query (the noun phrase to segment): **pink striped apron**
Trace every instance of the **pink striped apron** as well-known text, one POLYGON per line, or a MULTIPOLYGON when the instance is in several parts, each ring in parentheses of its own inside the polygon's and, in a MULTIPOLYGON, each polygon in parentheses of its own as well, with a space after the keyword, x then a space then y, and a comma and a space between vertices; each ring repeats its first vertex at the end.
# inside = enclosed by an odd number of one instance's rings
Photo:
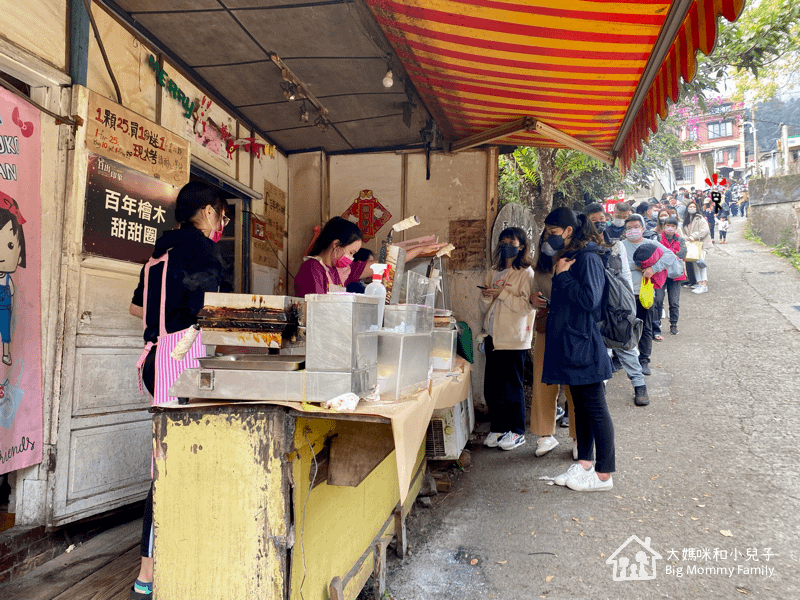
MULTIPOLYGON (((151 258, 145 266, 144 275, 144 295, 143 328, 146 328, 149 272, 151 268, 159 263, 163 263, 159 319, 159 334, 157 342, 155 369, 155 393, 151 400, 151 405, 159 405, 176 398, 169 395, 169 389, 181 373, 188 368, 197 368, 201 365, 196 359, 205 355, 205 349, 202 343, 202 334, 197 337, 182 361, 177 361, 170 356, 171 352, 180 341, 189 328, 168 335, 165 326, 165 309, 168 260, 169 250, 159 258, 151 258)), ((145 394, 142 379, 142 369, 147 356, 154 344, 148 341, 137 363, 140 393, 145 394)))

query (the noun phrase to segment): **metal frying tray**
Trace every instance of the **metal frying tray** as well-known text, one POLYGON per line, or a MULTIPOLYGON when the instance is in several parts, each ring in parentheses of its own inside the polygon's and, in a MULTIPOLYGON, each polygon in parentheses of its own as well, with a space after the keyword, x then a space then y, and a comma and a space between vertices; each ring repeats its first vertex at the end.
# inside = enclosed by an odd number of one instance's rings
POLYGON ((199 362, 204 369, 241 370, 286 371, 300 370, 304 367, 305 355, 272 355, 250 354, 233 354, 223 356, 198 358, 199 362))

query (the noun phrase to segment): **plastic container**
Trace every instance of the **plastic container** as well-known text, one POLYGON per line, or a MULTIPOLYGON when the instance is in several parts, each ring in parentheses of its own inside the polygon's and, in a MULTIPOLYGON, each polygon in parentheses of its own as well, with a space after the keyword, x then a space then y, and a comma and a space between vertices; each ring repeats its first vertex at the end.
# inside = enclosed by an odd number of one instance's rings
POLYGON ((378 299, 377 329, 383 328, 384 310, 386 299, 387 292, 386 288, 381 281, 383 277, 383 273, 387 266, 387 264, 373 263, 371 268, 373 272, 373 279, 371 283, 367 285, 364 294, 368 297, 374 297, 378 299))
POLYGON ((430 333, 433 329, 433 322, 434 310, 426 306, 402 304, 387 306, 385 310, 384 323, 384 329, 406 333, 430 333))
POLYGON ((455 366, 457 338, 457 330, 453 329, 434 329, 432 335, 431 364, 435 370, 451 371, 455 366))
POLYGON ((430 364, 431 334, 410 334, 381 331, 378 335, 378 360, 377 379, 382 401, 398 401, 413 394, 418 391, 427 388, 429 382, 430 364))

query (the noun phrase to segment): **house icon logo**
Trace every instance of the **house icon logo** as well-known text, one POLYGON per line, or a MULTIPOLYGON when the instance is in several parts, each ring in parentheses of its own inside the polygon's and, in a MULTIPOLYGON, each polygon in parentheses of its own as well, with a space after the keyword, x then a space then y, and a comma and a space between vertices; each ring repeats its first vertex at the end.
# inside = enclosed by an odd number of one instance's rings
POLYGON ((631 535, 605 562, 613 566, 613 581, 622 581, 652 580, 656 578, 656 561, 663 557, 650 546, 651 538, 647 537, 643 541, 635 535, 631 535))

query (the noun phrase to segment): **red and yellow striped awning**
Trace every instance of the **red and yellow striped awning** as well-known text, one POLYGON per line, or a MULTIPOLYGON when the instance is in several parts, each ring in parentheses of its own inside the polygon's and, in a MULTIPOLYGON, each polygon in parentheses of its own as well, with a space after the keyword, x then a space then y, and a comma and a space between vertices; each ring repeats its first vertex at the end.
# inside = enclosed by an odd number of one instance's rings
MULTIPOLYGON (((678 98, 680 76, 689 81, 695 76, 697 50, 710 54, 716 40, 718 15, 733 22, 743 9, 744 0, 618 0, 614 1, 554 0, 366 0, 377 20, 445 137, 457 141, 529 117, 582 141, 603 153, 619 158, 621 169, 626 170, 657 126, 656 115, 667 116, 667 98, 678 98), (660 66, 650 57, 660 55, 664 56, 660 66)), ((514 145, 565 147, 562 143, 529 127, 493 142, 514 145)))

